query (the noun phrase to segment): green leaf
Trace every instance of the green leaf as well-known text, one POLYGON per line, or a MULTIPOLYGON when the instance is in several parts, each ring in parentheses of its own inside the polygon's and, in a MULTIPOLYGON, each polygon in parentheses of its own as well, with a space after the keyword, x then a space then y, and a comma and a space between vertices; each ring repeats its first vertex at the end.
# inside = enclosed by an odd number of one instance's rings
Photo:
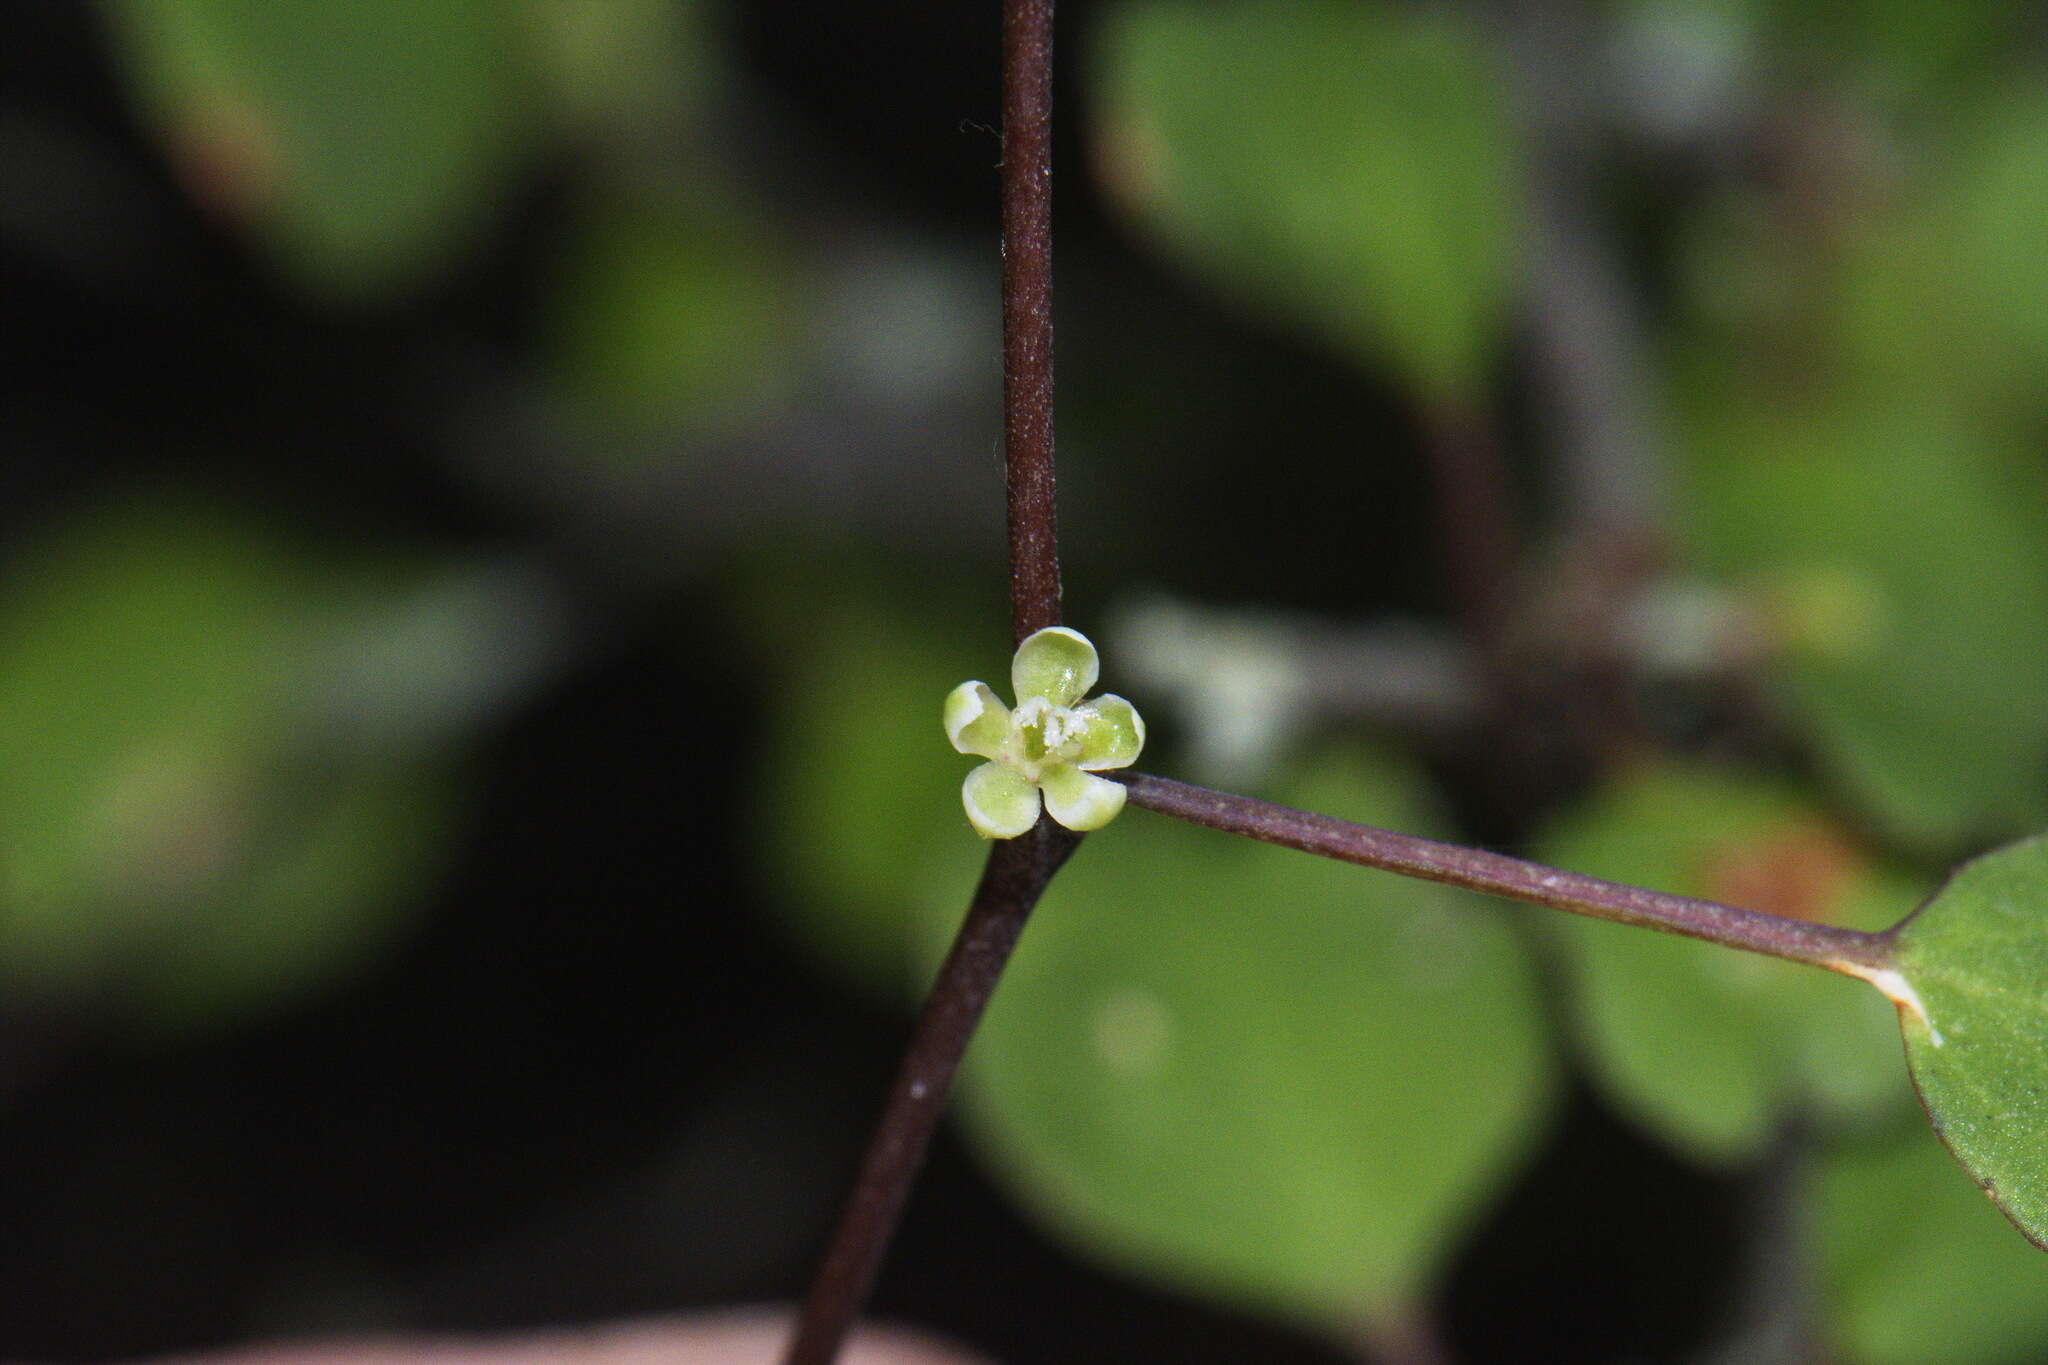
POLYGON ((1747 588, 1778 648, 1773 671, 1781 698, 1835 780, 1896 839, 1930 850, 1946 850, 1973 836, 2012 834, 2046 819, 2042 773, 2048 762, 2048 705, 2038 688, 2048 663, 2048 508, 2011 475, 2019 460, 1987 446, 1985 432, 1932 404, 1874 394, 1774 395, 1712 365, 1695 376, 1688 466, 1691 553, 1702 569, 1747 588))
POLYGON ((1504 80, 1478 35, 1446 9, 1336 0, 1272 0, 1222 7, 1179 0, 1135 0, 1105 23, 1096 70, 1099 165, 1110 188, 1173 254, 1217 286, 1288 321, 1300 323, 1358 357, 1390 362, 1432 400, 1471 400, 1483 386, 1503 329, 1511 286, 1510 136, 1502 104, 1504 80))
POLYGON ((2048 836, 2036 836, 1966 863, 1897 933, 1893 965, 1918 998, 1918 1008, 1900 1009, 1908 1060, 1923 1103, 1942 1138, 1987 1194, 2032 1241, 2048 1247, 2048 1039, 2048 836))
MULTIPOLYGON (((965 1099, 974 1130, 1000 1174, 1041 1218, 1095 1256, 1136 1273, 1330 1327, 1405 1310, 1426 1294, 1467 1227, 1544 1133, 1553 1077, 1532 970, 1502 909, 1432 884, 1389 877, 1180 825, 1142 812, 1093 837, 1058 878, 1035 917, 969 1058, 965 1099)), ((1331 764, 1286 795, 1302 805, 1409 828, 1422 822, 1421 781, 1408 768, 1377 760, 1331 764)))
MULTIPOLYGON (((1924 393, 1966 408, 1988 427, 2021 432, 2015 452, 2023 469, 2038 478, 2038 453, 2030 436, 2041 410, 2041 377, 2048 364, 2048 269, 2036 249, 2037 225, 2048 212, 2048 97, 2030 70, 2017 80, 1985 79, 1944 87, 1939 131, 1921 140, 1910 179, 1844 224, 1832 253, 1809 261, 1806 280, 1761 280, 1781 300, 1803 298, 1822 307, 1817 321, 1824 343, 1838 348, 1846 381, 1881 394, 1924 393)), ((1756 233, 1747 245, 1755 276, 1785 275, 1782 234, 1756 233)))
POLYGON ((735 204, 720 203, 707 191, 695 203, 659 207, 621 202, 597 204, 570 241, 555 289, 552 348, 566 389, 589 409, 628 428, 651 428, 683 423, 720 430, 754 419, 793 384, 794 348, 803 312, 793 269, 767 226, 735 204))
POLYGON ((2022 0, 1950 0, 1932 5, 1912 0, 1839 0, 1823 5, 1778 1, 1767 8, 1803 71, 1811 65, 1856 81, 1864 97, 1874 101, 1913 96, 1938 104, 1955 99, 1958 90, 1984 78, 1987 69, 2025 41, 2027 9, 2022 0))
POLYGON ((716 90, 725 60, 704 0, 517 0, 516 7, 530 61, 564 121, 580 132, 610 136, 627 145, 657 129, 663 134, 697 111, 716 90))
POLYGON ((2038 412, 2040 379, 2048 361, 2048 266, 2038 249, 2039 226, 2048 210, 2048 98, 2031 69, 2023 77, 1968 103, 1954 171, 1930 198, 1936 248, 1915 259, 1957 298, 1950 308, 1967 327, 1983 334, 1968 353, 1983 354, 2010 387, 2021 391, 2031 411, 2038 412))
POLYGON ((987 848, 970 830, 962 804, 962 781, 973 768, 948 750, 938 702, 963 675, 1001 675, 1009 654, 1006 642, 930 589, 893 591, 861 580, 841 563, 829 583, 799 568, 754 600, 799 603, 796 614, 778 618, 765 607, 748 615, 769 656, 770 703, 754 826, 757 853, 780 925, 819 965, 889 1005, 900 1004, 914 985, 926 889, 942 885, 957 914, 987 848), (831 611, 814 610, 828 593, 831 611))
POLYGON ((506 28, 513 12, 495 0, 343 0, 282 4, 264 0, 125 0, 109 8, 116 45, 145 109, 154 117, 190 192, 219 214, 256 227, 277 263, 296 284, 322 298, 371 301, 399 291, 460 259, 511 172, 523 121, 506 28))
POLYGON ((1851 1365, 2030 1365, 2048 1356, 2048 1263, 1999 1220, 1924 1131, 1836 1148, 1821 1160, 1816 1191, 1823 1317, 1833 1356, 1851 1365))
POLYGON ((219 508, 161 496, 98 514, 22 552, 0 582, 0 729, 9 747, 0 771, 0 981, 13 998, 47 997, 102 1007, 139 1023, 186 1029, 229 1018, 334 977, 386 942, 413 906, 445 843, 453 786, 437 761, 329 737, 325 665, 338 638, 358 639, 363 577, 219 508))
MULTIPOLYGON (((1904 1099, 1889 1008, 1857 982, 1715 946, 1578 917, 1559 916, 1552 927, 1570 946, 1573 1014, 1593 1078, 1616 1108, 1683 1152, 1714 1163, 1753 1158, 1790 1115, 1850 1118, 1904 1099)), ((1541 844, 1541 859, 1575 871, 1802 918, 1869 929, 1889 927, 1911 908, 1918 894, 1910 882, 1875 866, 1849 835, 1776 781, 1671 765, 1632 773, 1560 822, 1541 844)))

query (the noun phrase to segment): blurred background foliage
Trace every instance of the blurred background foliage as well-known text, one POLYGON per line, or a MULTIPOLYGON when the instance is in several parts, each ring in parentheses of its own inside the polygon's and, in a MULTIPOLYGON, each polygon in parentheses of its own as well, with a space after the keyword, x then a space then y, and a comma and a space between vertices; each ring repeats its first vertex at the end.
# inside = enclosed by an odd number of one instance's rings
MULTIPOLYGON (((72 7, 17 2, 0 68, 0 285, 8 302, 0 425, 0 1356, 85 1362, 287 1331, 505 1327, 795 1295, 841 1191, 912 1002, 976 875, 937 701, 1007 662, 997 430, 995 6, 660 0, 118 0, 72 7)), ((1896 921, 1957 860, 2048 817, 2048 29, 2018 0, 1530 0, 1071 0, 1062 7, 1058 203, 1063 506, 1070 614, 1153 723, 1147 768, 1670 889, 1860 927, 1896 921)), ((879 1301, 1011 1361, 1423 1360, 1511 1361, 2026 1362, 2048 1355, 2048 1266, 1973 1193, 1918 1119, 1882 1004, 1840 981, 1198 835, 1135 811, 1083 848, 1027 936, 879 1301)))

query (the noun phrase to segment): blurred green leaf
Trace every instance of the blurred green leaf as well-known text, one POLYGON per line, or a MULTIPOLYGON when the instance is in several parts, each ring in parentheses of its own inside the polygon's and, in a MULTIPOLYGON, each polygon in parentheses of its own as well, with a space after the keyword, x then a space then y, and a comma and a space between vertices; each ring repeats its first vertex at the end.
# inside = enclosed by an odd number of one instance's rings
MULTIPOLYGON (((1823 280, 1809 281, 1802 292, 1830 298, 1823 341, 1839 348, 1843 382, 1889 394, 1911 391, 1966 406, 1980 417, 2027 433, 2042 417, 2042 378, 2048 371, 2048 267, 2036 249, 2039 224, 2048 210, 2048 96, 2030 74, 2021 80, 1980 82, 1964 93, 1949 86, 1939 123, 1916 140, 1913 173, 1903 184, 1869 188, 1857 214, 1842 221, 1823 280)), ((1783 244, 1760 239, 1752 241, 1748 261, 1763 262, 1783 244)), ((2039 470, 2034 441, 2025 439, 2022 453, 2039 470)))
POLYGON ((1407 381, 1435 400, 1471 400, 1486 382, 1510 300, 1513 247, 1510 137, 1503 105, 1503 78, 1478 35, 1446 9, 1338 0, 1267 0, 1224 7, 1181 0, 1131 0, 1104 23, 1095 70, 1098 164, 1112 192, 1187 265, 1224 290, 1319 333, 1362 359, 1390 359, 1407 381))
POLYGON ((456 784, 445 770, 416 762, 367 765, 335 772, 324 781, 317 798, 265 831, 274 841, 263 857, 252 859, 202 916, 167 944, 165 955, 151 967, 140 1004, 174 1027, 195 1027, 227 1013, 287 1000, 325 983, 374 955, 412 916, 426 878, 439 869, 447 854, 456 784))
POLYGON ((447 835, 450 782, 438 763, 392 752, 361 760, 320 739, 322 633, 359 604, 361 581, 223 510, 172 498, 122 507, 62 530, 13 562, 0 603, 0 726, 9 759, 0 769, 0 976, 16 996, 81 998, 160 1025, 191 1026, 230 1016, 333 976, 386 941, 433 867, 447 835))
POLYGON ((322 299, 374 300, 400 291, 456 261, 475 236, 513 166, 523 122, 506 29, 514 12, 495 0, 328 0, 304 4, 251 0, 122 0, 109 8, 116 45, 141 102, 156 119, 190 191, 208 208, 259 229, 269 250, 293 282, 322 299))
POLYGON ((1952 173, 1938 187, 1929 249, 1911 258, 1958 296, 1952 308, 1980 338, 1971 354, 1988 354, 2014 387, 2023 389, 2033 413, 2039 414, 2042 377, 2048 373, 2048 263, 2040 249, 2041 224, 2048 219, 2048 94, 2031 72, 2025 79, 1992 89, 1988 97, 1971 100, 1956 115, 1963 124, 1952 173))
POLYGON ((1958 83, 1980 78, 1986 63, 2001 57, 2026 38, 2027 10, 2022 0, 1945 0, 1935 5, 1919 0, 1833 0, 1817 5, 1808 0, 1769 0, 1768 9, 1781 35, 1809 61, 1817 60, 1858 79, 1860 85, 1878 97, 1915 94, 1935 99, 1951 97, 1958 83))
POLYGON ((948 691, 966 677, 1006 678, 1009 656, 1001 638, 931 592, 922 612, 842 565, 830 584, 801 569, 752 600, 796 603, 796 614, 749 608, 749 624, 771 654, 767 745, 755 825, 759 862, 785 929, 819 964, 890 1005, 900 1004, 914 986, 923 907, 937 885, 956 912, 964 905, 987 845, 968 828, 960 788, 971 766, 947 746, 940 713, 948 691), (814 610, 829 592, 830 612, 814 610))
POLYGON ((1776 391, 1713 366, 1694 376, 1687 469, 1687 540, 1700 567, 1752 592, 1780 649, 1773 667, 1780 697, 1833 776, 1894 837, 1923 848, 1946 849, 1983 832, 2010 833, 2048 817, 2048 702, 2039 691, 2048 660, 2048 504, 2013 477, 2018 458, 1987 447, 1987 434, 1938 405, 1879 393, 1776 391))
POLYGON ((752 416, 788 386, 801 314, 790 262, 778 251, 772 233, 737 207, 704 203, 666 209, 615 203, 598 206, 568 245, 555 292, 555 351, 566 386, 591 409, 632 427, 682 422, 713 427, 752 416))
POLYGON ((1893 964, 1918 997, 1919 1009, 1900 1009, 1907 1055, 1920 1096, 1942 1138, 1990 1198, 2036 1243, 2048 1246, 2048 1028, 2048 836, 2037 836, 1976 859, 1959 870, 1900 930, 1893 964))
POLYGON ((648 137, 703 100, 715 74, 704 4, 697 0, 517 0, 517 6, 537 74, 572 127, 622 136, 648 137))
MULTIPOLYGON (((968 1062, 967 1113, 999 1172, 1043 1219, 1107 1261, 1190 1288, 1336 1329, 1414 1308, 1470 1223, 1544 1134, 1552 1076, 1533 974, 1503 910, 1441 888, 1219 836, 1141 813, 1090 839, 1055 882, 1023 941, 968 1062)), ((1303 805, 1409 829, 1425 822, 1419 776, 1387 760, 1330 764, 1286 795, 1303 805)))
MULTIPOLYGON (((1889 1006, 1857 981, 1718 947, 1583 918, 1560 916, 1554 928, 1570 944, 1574 1013, 1593 1076, 1617 1108, 1681 1150, 1713 1162, 1753 1158, 1791 1115, 1841 1117, 1905 1099, 1889 1006)), ((1632 773, 1560 821, 1541 845, 1543 860, 1575 871, 1789 916, 1866 929, 1888 928, 1909 912, 1919 896, 1912 882, 1875 866, 1849 836, 1775 781, 1668 765, 1632 773)))
POLYGON ((1918 1128, 1904 1137, 1840 1147, 1823 1158, 1818 1179, 1818 1226, 1823 1310, 1831 1346, 1845 1365, 2027 1365, 2048 1356, 2048 1262, 1995 1215, 1937 1144, 1918 1128))

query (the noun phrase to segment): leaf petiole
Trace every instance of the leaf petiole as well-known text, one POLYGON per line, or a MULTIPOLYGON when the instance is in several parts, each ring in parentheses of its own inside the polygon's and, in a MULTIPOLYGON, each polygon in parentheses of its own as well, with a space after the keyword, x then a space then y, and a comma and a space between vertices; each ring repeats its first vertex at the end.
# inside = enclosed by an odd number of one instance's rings
POLYGON ((1918 1008, 1911 988, 1892 966, 1892 931, 1869 932, 1800 920, 1605 880, 1475 848, 1407 835, 1141 773, 1110 774, 1128 787, 1128 803, 1201 826, 1339 860, 1610 921, 1656 929, 1790 961, 1826 968, 1870 982, 1904 1008, 1918 1008))

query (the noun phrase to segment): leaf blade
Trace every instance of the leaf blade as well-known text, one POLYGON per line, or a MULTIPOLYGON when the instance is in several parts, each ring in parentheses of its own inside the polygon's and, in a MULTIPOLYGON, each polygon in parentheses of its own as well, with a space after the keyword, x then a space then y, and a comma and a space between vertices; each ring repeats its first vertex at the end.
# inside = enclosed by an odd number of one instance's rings
MULTIPOLYGON (((1400 880, 1147 818, 1117 828, 1115 857, 1079 855, 1051 890, 1005 980, 967 1065, 964 1112, 1000 1174, 1039 1217, 1096 1257, 1145 1276, 1331 1328, 1403 1313, 1424 1297, 1465 1227, 1543 1132, 1554 1077, 1531 968, 1502 912, 1434 884, 1400 880)), ((1311 789, 1288 793, 1304 805, 1416 824, 1416 779, 1401 767, 1348 765, 1322 771, 1311 789)))
POLYGON ((2048 1250, 2048 1151, 2040 1136, 2048 1130, 2048 834, 2003 847, 1962 866, 1894 935, 1894 965, 1921 1003, 1921 1010, 1899 1010, 1908 1061, 1919 1095, 1939 1136, 1996 1206, 2035 1244, 2048 1250))

